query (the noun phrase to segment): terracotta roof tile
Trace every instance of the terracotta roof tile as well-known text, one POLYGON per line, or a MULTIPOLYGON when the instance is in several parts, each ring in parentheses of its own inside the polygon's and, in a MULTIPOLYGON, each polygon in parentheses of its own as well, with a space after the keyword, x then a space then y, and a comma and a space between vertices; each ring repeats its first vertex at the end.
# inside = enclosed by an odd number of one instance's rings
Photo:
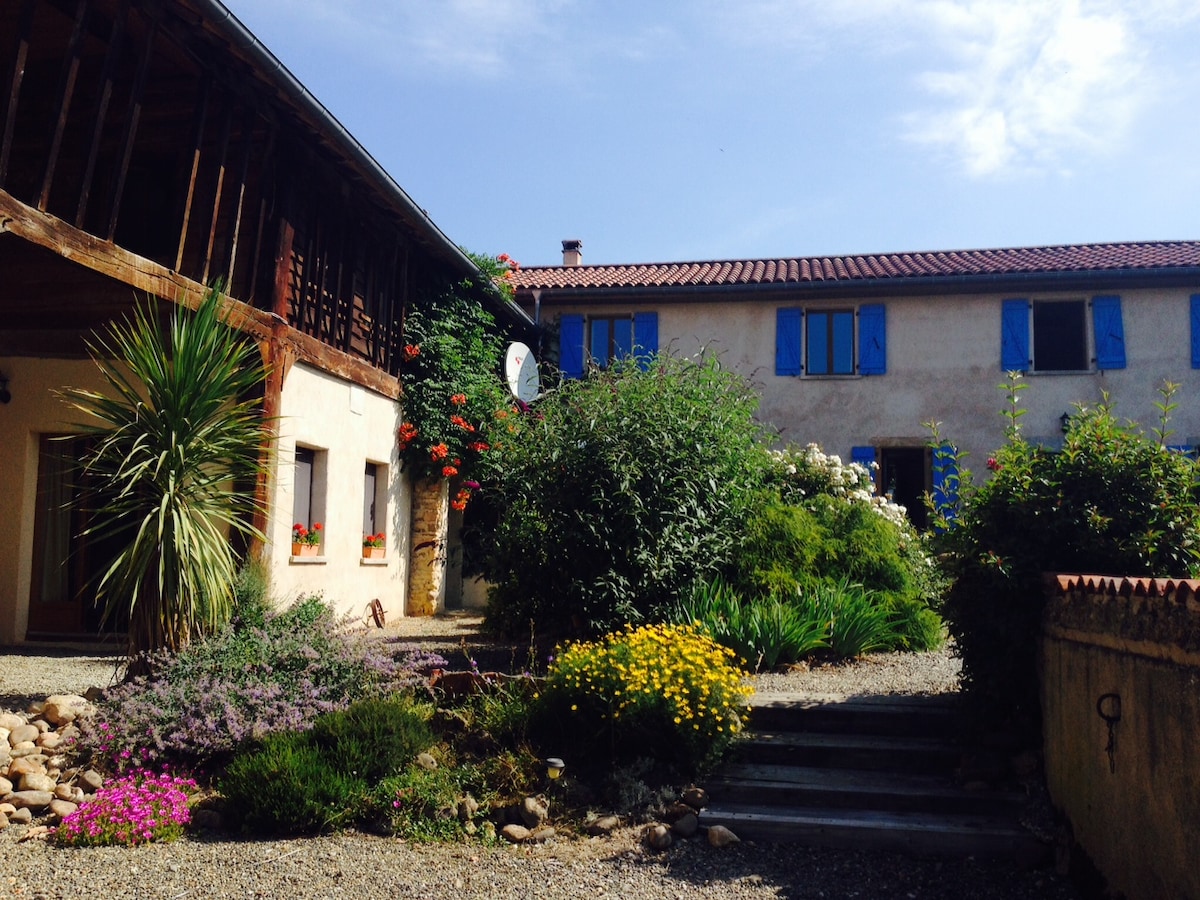
POLYGON ((982 277, 1068 272, 1190 268, 1200 268, 1200 241, 1174 241, 1170 242, 1140 242, 823 257, 801 257, 772 260, 728 260, 619 265, 530 267, 521 269, 514 280, 518 289, 655 287, 740 285, 774 283, 845 282, 974 276, 982 277))

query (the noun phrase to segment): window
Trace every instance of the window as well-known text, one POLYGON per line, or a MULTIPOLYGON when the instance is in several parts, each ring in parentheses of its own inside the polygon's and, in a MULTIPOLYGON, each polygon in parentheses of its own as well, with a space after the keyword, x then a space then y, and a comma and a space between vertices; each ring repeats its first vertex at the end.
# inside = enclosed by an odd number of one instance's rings
POLYGON ((862 305, 857 309, 821 309, 781 308, 777 310, 776 347, 776 374, 818 376, 843 375, 876 375, 886 373, 886 317, 884 305, 862 305))
POLYGON ((658 351, 658 321, 656 312, 638 312, 631 314, 585 317, 580 314, 565 314, 560 319, 559 367, 566 377, 578 378, 583 376, 587 363, 603 368, 613 360, 631 355, 647 356, 658 351))
MULTIPOLYGON (((318 523, 323 523, 325 516, 325 476, 326 452, 296 445, 294 456, 293 507, 293 522, 303 525, 310 530, 318 523)), ((324 553, 324 541, 322 541, 318 553, 324 553)))
POLYGON ((1008 299, 1002 303, 1002 331, 1001 364, 1005 371, 1065 372, 1090 371, 1093 363, 1098 370, 1122 369, 1126 365, 1120 298, 1115 296, 1096 296, 1090 300, 1046 300, 1008 299), (1091 309, 1092 339, 1095 357, 1089 354, 1088 305, 1091 309))
POLYGON ((366 461, 364 472, 363 519, 363 535, 374 535, 386 531, 387 487, 387 465, 366 461))

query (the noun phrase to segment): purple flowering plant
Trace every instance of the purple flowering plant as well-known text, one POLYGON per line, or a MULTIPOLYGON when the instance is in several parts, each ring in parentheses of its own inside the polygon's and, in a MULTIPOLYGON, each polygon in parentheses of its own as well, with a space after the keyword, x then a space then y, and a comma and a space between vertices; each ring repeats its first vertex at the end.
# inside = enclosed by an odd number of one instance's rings
POLYGON ((166 842, 180 837, 192 820, 187 796, 198 787, 192 779, 175 776, 166 770, 158 774, 144 770, 134 770, 98 790, 94 799, 84 803, 64 818, 53 834, 58 844, 77 847, 122 845, 132 846, 153 841, 166 842))
POLYGON ((117 771, 169 762, 195 769, 229 757, 241 747, 278 731, 306 731, 318 716, 345 708, 359 698, 425 686, 428 671, 446 661, 412 646, 391 645, 365 635, 349 633, 320 599, 312 596, 256 626, 235 627, 190 644, 179 652, 154 658, 151 673, 108 689, 98 705, 98 714, 81 726, 80 742, 117 771))

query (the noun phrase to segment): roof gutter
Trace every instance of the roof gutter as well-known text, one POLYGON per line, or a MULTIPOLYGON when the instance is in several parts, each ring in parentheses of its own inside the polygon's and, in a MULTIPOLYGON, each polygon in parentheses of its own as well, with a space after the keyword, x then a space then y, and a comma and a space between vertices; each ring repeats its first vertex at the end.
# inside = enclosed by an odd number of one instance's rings
POLYGON ((585 298, 594 302, 619 302, 635 298, 652 297, 668 302, 680 302, 698 297, 734 294, 791 293, 814 297, 873 296, 906 296, 957 293, 988 293, 1003 290, 1047 290, 1096 289, 1098 284, 1127 287, 1200 285, 1200 266, 1131 269, 1111 269, 978 275, 920 276, 829 281, 751 282, 733 284, 581 287, 555 287, 519 288, 517 294, 528 296, 551 302, 585 298))
POLYGON ((499 292, 474 263, 432 220, 349 132, 252 32, 247 29, 219 0, 193 0, 227 35, 235 46, 252 58, 257 65, 280 86, 291 101, 312 115, 347 155, 394 202, 445 261, 466 275, 477 277, 481 284, 487 284, 489 294, 509 321, 521 327, 532 327, 534 323, 522 309, 499 292))

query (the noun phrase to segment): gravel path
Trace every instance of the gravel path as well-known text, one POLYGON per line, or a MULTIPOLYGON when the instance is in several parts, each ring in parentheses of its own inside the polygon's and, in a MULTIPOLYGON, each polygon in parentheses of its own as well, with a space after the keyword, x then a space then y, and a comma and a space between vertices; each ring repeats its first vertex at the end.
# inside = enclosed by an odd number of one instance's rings
MULTIPOLYGON (((132 848, 60 849, 41 840, 20 840, 27 828, 14 825, 0 832, 0 895, 27 898, 282 898, 301 897, 394 898, 649 898, 944 898, 948 900, 1079 900, 1068 880, 1043 870, 1022 872, 1005 863, 915 858, 893 854, 855 852, 744 843, 717 851, 698 841, 682 842, 661 854, 642 848, 637 828, 624 828, 605 838, 560 839, 542 846, 413 845, 396 839, 352 833, 298 840, 268 841, 191 836, 172 844, 132 848)), ((928 654, 884 654, 859 663, 807 667, 759 677, 758 690, 765 692, 800 691, 845 696, 869 693, 939 693, 957 689, 957 660, 946 651, 928 654)), ((24 708, 29 699, 111 683, 120 661, 109 655, 0 648, 0 709, 24 708)), ((437 650, 458 668, 468 653, 486 667, 502 668, 506 659, 519 666, 526 650, 479 641, 477 616, 453 616, 389 623, 384 636, 437 650)))

